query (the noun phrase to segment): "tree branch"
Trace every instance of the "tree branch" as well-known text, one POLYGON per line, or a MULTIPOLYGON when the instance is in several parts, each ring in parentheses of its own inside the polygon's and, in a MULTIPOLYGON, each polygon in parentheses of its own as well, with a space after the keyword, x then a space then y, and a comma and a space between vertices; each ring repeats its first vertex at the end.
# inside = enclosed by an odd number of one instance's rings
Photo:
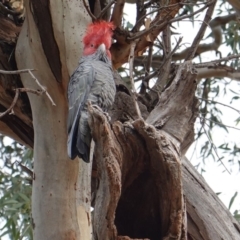
POLYGON ((95 142, 95 154, 99 181, 99 185, 96 194, 96 200, 93 213, 93 233, 94 239, 104 239, 108 240, 112 239, 116 239, 117 233, 116 228, 114 222, 115 217, 115 213, 119 198, 121 194, 121 149, 117 143, 116 143, 114 135, 112 133, 111 128, 104 114, 90 104, 89 103, 88 110, 90 115, 89 118, 89 123, 92 131, 92 135, 95 142))
POLYGON ((113 9, 112 14, 111 20, 114 24, 116 27, 121 28, 122 23, 123 11, 125 3, 125 0, 116 0, 116 2, 113 9))
POLYGON ((93 22, 97 20, 97 19, 92 13, 87 3, 86 4, 86 0, 83 0, 83 2, 84 6, 87 11, 89 15, 92 19, 93 22))
MULTIPOLYGON (((166 10, 158 12, 148 28, 138 33, 134 34, 131 33, 118 28, 115 31, 114 37, 118 41, 112 45, 111 49, 112 57, 112 61, 115 68, 117 68, 127 61, 128 59, 130 49, 130 45, 132 41, 137 40, 135 51, 135 55, 139 56, 143 53, 148 46, 152 44, 152 43, 157 37, 161 31, 165 28, 169 21, 174 18, 174 17, 182 6, 181 4, 176 4, 181 2, 181 0, 171 0, 166 4, 166 10), (168 5, 172 6, 171 8, 167 8, 168 5), (121 49, 121 51, 118 50, 121 49)), ((117 17, 113 19, 116 26, 121 26, 121 23, 119 15, 116 15, 117 17)), ((125 3, 120 0, 121 6, 119 6, 120 10, 117 12, 121 12, 124 4, 125 3)), ((116 5, 119 3, 117 2, 114 9, 117 11, 116 5)), ((115 15, 113 12, 113 16, 115 15)))
POLYGON ((193 42, 191 47, 189 49, 187 56, 185 57, 185 61, 192 60, 194 58, 195 54, 200 42, 201 41, 203 37, 209 22, 210 22, 211 18, 212 15, 215 7, 216 1, 216 0, 212 1, 210 1, 210 5, 205 15, 205 17, 201 26, 193 42))
POLYGON ((10 114, 14 114, 13 109, 15 106, 17 102, 19 95, 20 92, 28 92, 38 95, 40 95, 44 92, 42 91, 36 90, 25 88, 19 88, 15 90, 15 96, 12 102, 12 103, 8 109, 4 112, 0 113, 0 118, 4 116, 9 113, 10 114))
POLYGON ((225 61, 223 62, 228 62, 228 61, 233 59, 240 58, 240 54, 235 54, 237 55, 232 55, 218 59, 210 61, 210 62, 199 63, 195 64, 195 67, 198 68, 212 67, 216 67, 220 65, 218 64, 222 62, 225 61))
POLYGON ((45 87, 42 86, 38 80, 33 74, 31 70, 28 70, 28 72, 35 81, 37 84, 47 96, 52 104, 53 106, 57 106, 56 105, 52 99, 50 95, 47 91, 45 87))
POLYGON ((131 85, 133 93, 135 107, 139 118, 143 118, 141 116, 141 114, 137 101, 137 93, 134 82, 133 73, 134 72, 133 69, 134 55, 134 51, 136 46, 136 42, 135 41, 131 43, 131 45, 129 57, 129 69, 131 85))
POLYGON ((111 1, 107 4, 105 8, 103 8, 101 12, 96 19, 98 20, 102 19, 102 18, 106 12, 110 9, 112 5, 116 3, 117 0, 113 0, 111 1))
MULTIPOLYGON (((10 71, 0 70, 0 73, 5 74, 14 74, 29 73, 32 78, 34 79, 37 84, 42 90, 42 92, 44 92, 46 94, 53 106, 57 106, 56 105, 47 91, 45 87, 42 86, 38 80, 34 75, 34 74, 31 72, 35 70, 33 69, 22 69, 24 70, 20 70, 10 71)), ((30 90, 33 91, 35 90, 30 90)))
POLYGON ((186 61, 185 63, 179 66, 176 76, 171 84, 161 95, 157 105, 154 109, 149 115, 146 122, 153 125, 157 128, 164 130, 172 136, 181 143, 181 151, 183 155, 189 146, 192 142, 194 138, 193 126, 196 118, 198 102, 195 96, 195 92, 197 84, 196 77, 196 72, 191 63, 186 61))
POLYGON ((0 73, 5 74, 9 74, 10 75, 14 74, 29 73, 29 71, 36 71, 33 69, 29 69, 15 70, 9 71, 8 69, 7 71, 5 70, 0 69, 0 73))
POLYGON ((9 113, 13 113, 13 109, 16 104, 17 101, 19 96, 19 90, 16 89, 15 97, 14 98, 12 103, 8 109, 4 112, 0 113, 0 118, 4 116, 9 113))
POLYGON ((240 81, 240 74, 239 70, 235 70, 235 69, 230 67, 226 65, 216 65, 213 67, 211 67, 197 68, 197 77, 198 81, 199 81, 204 78, 208 78, 212 77, 217 78, 222 78, 227 77, 233 80, 240 81))

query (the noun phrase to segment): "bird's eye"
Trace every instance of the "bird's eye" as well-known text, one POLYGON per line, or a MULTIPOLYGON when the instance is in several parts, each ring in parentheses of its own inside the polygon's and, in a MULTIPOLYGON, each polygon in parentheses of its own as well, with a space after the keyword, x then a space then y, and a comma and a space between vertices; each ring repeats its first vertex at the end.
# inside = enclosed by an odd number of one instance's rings
POLYGON ((93 44, 90 45, 93 49, 94 45, 93 44))

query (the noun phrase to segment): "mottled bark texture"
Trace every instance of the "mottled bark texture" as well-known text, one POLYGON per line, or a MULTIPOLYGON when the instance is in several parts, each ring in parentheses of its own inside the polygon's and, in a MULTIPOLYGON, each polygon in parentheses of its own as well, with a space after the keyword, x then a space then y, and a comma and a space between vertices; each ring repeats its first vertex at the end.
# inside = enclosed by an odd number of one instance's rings
MULTIPOLYGON (((193 140, 193 127, 197 112, 197 101, 194 95, 196 88, 196 73, 190 61, 183 63, 171 71, 168 85, 161 95, 156 94, 152 107, 146 104, 147 98, 139 98, 138 104, 143 118, 138 118, 132 94, 118 77, 116 81, 117 93, 114 105, 110 113, 111 121, 100 111, 89 104, 89 122, 95 143, 92 166, 77 160, 69 161, 66 151, 67 135, 66 125, 67 107, 66 92, 69 76, 76 66, 82 50, 80 42, 86 26, 91 21, 81 1, 75 0, 69 1, 33 0, 25 2, 26 10, 26 19, 21 30, 9 17, 0 15, 0 68, 6 70, 29 68, 38 69, 33 73, 47 89, 57 106, 53 107, 45 95, 40 96, 22 94, 14 109, 14 114, 4 116, 0 121, 0 131, 28 146, 34 146, 34 167, 35 177, 33 182, 32 213, 35 240, 73 240, 77 239, 114 240, 149 239, 153 240, 168 239, 210 240, 220 239, 229 240, 240 238, 240 232, 238 224, 201 177, 184 157, 185 152, 193 140), (94 206, 94 212, 90 213, 90 205, 94 206)), ((35 89, 39 88, 28 74, 14 75, 4 75, 0 74, 0 111, 4 111, 11 103, 14 96, 14 89, 22 86, 35 89)), ((119 67, 129 55, 129 44, 120 33, 116 31, 117 41, 112 49, 114 65, 119 67)), ((169 1, 171 7, 166 19, 173 19, 181 6, 179 1, 169 1)), ((136 53, 141 52, 150 44, 144 36, 137 46, 136 53)), ((161 29, 154 29, 150 37, 157 36, 161 29)), ((122 0, 114 7, 120 11, 124 2, 122 0)), ((120 12, 113 18, 120 24, 120 12)), ((159 19, 165 17, 158 15, 159 19)))

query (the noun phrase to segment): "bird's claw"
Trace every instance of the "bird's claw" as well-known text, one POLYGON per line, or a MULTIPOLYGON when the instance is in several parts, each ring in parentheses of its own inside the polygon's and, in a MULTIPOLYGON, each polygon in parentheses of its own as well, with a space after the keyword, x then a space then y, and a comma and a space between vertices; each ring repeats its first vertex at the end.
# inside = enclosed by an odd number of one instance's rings
POLYGON ((109 122, 111 122, 111 118, 109 114, 107 112, 103 112, 109 122))
POLYGON ((98 105, 92 105, 92 107, 93 107, 99 111, 103 113, 109 122, 111 121, 111 118, 108 113, 103 111, 98 105))

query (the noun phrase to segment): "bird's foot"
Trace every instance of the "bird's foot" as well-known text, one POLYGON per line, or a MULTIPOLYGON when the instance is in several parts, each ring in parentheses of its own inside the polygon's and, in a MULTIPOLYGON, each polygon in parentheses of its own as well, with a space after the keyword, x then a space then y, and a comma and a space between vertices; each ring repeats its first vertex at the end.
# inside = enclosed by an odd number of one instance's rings
POLYGON ((111 118, 109 114, 107 112, 103 112, 109 122, 111 122, 111 118))
POLYGON ((103 112, 102 107, 101 109, 98 105, 92 104, 92 108, 93 107, 98 110, 98 111, 103 112))
POLYGON ((92 107, 93 107, 104 114, 108 121, 111 122, 111 118, 109 114, 108 113, 103 111, 98 105, 92 105, 92 107))

